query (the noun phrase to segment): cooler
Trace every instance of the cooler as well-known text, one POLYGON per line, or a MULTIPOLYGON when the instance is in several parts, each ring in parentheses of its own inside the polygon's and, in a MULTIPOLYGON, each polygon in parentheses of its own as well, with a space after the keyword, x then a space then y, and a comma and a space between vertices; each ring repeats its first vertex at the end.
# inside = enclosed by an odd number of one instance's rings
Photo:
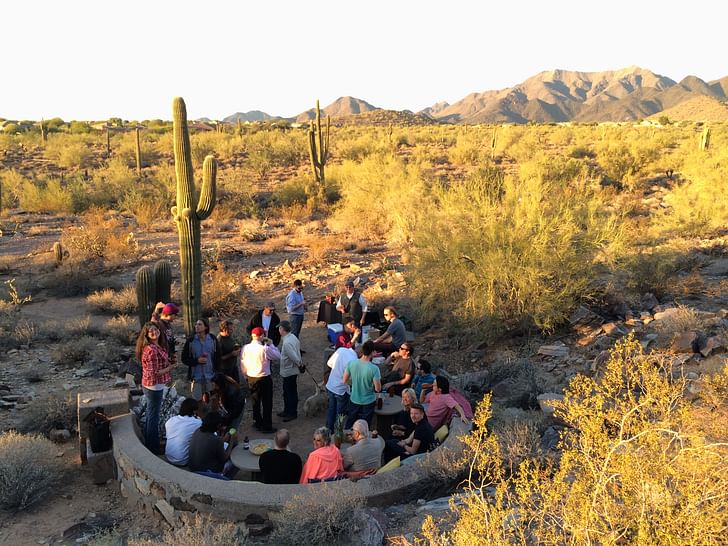
POLYGON ((327 329, 328 337, 329 341, 332 345, 336 343, 336 339, 339 333, 343 332, 343 325, 339 323, 327 324, 327 329))

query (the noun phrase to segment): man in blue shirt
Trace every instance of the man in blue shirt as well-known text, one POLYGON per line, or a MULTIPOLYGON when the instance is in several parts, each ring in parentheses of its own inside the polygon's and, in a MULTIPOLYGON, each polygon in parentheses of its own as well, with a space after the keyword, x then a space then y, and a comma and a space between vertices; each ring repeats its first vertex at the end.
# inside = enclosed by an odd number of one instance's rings
POLYGON ((303 292, 303 284, 300 279, 296 279, 293 284, 293 288, 286 297, 286 305, 289 321, 291 324, 291 331, 300 341, 300 332, 302 325, 306 308, 303 292))

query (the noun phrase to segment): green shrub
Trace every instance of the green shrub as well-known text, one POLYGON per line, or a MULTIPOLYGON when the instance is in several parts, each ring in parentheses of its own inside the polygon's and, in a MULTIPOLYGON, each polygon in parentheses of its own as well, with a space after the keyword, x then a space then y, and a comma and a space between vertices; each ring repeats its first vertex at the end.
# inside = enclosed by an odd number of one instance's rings
POLYGON ((62 481, 65 469, 63 464, 56 456, 56 449, 50 441, 39 436, 26 436, 11 431, 0 433, 0 507, 4 510, 22 510, 43 499, 52 495, 56 485, 62 481))

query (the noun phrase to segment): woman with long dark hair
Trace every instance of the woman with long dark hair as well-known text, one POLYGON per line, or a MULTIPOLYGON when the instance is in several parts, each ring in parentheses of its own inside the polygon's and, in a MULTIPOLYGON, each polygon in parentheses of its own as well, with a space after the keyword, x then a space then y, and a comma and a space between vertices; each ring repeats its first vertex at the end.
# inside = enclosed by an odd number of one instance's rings
POLYGON ((160 412, 165 384, 171 381, 171 371, 173 367, 166 349, 160 345, 160 330, 156 324, 149 322, 144 325, 141 331, 136 344, 136 356, 142 367, 142 386, 146 401, 146 414, 144 430, 144 439, 146 447, 155 455, 160 453, 159 424, 160 412))

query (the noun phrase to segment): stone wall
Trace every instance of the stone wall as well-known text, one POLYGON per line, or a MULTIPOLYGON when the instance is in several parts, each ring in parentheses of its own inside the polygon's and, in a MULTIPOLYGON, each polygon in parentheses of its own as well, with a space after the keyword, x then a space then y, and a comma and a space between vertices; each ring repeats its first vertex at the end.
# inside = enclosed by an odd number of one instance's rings
MULTIPOLYGON (((393 471, 354 482, 345 480, 323 484, 297 485, 268 485, 257 482, 235 481, 223 481, 197 475, 169 464, 154 455, 142 445, 132 414, 112 419, 113 450, 122 495, 132 503, 141 505, 150 511, 157 511, 173 526, 178 525, 180 512, 192 512, 212 513, 219 517, 238 521, 253 513, 266 516, 269 512, 279 510, 285 502, 294 495, 307 491, 315 492, 323 487, 331 487, 358 493, 364 497, 371 506, 384 506, 414 499, 424 483, 430 479, 427 469, 429 455, 417 463, 403 466, 393 471)), ((464 447, 458 436, 467 431, 465 425, 455 418, 453 422, 453 429, 440 449, 452 450, 454 455, 461 453, 464 447)))

